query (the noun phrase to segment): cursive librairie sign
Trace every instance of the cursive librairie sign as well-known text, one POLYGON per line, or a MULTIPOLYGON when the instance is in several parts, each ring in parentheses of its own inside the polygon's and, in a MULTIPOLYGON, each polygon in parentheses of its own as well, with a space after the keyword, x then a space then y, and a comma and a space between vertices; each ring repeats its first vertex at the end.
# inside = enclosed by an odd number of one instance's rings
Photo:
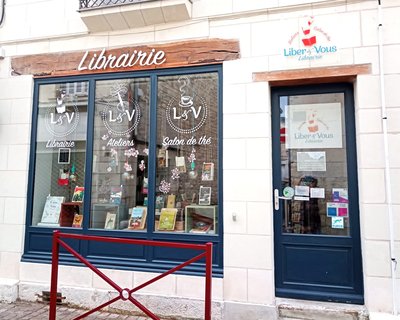
POLYGON ((79 64, 77 69, 78 71, 87 70, 102 70, 120 68, 128 68, 132 67, 136 65, 143 66, 159 65, 163 64, 166 60, 165 52, 161 50, 157 50, 153 48, 148 52, 140 50, 134 50, 130 53, 122 53, 118 55, 111 54, 105 54, 106 50, 104 47, 100 53, 92 53, 90 57, 89 50, 85 52, 79 64))

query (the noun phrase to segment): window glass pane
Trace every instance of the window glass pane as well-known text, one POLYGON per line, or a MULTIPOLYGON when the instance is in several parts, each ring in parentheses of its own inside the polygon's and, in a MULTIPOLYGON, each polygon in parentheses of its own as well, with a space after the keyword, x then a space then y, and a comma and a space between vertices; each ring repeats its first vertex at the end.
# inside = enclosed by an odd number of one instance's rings
POLYGON ((96 82, 93 158, 93 165, 90 227, 111 230, 137 230, 142 231, 147 228, 146 223, 148 196, 148 165, 149 131, 149 106, 150 84, 149 78, 110 80, 96 82))
POLYGON ((67 92, 67 87, 74 87, 76 83, 63 83, 40 85, 39 91, 37 133, 33 205, 32 225, 48 227, 55 227, 60 225, 64 227, 72 227, 75 218, 74 226, 81 227, 83 210, 82 201, 83 193, 77 193, 74 200, 75 189, 83 188, 84 184, 86 140, 87 111, 88 97, 86 93, 75 94, 67 92))
POLYGON ((175 232, 215 234, 218 230, 218 179, 218 73, 203 73, 183 76, 166 76, 158 78, 157 127, 157 147, 156 154, 157 158, 155 208, 155 224, 154 228, 156 232, 175 232))
POLYGON ((284 233, 333 235, 346 236, 350 234, 347 165, 346 142, 344 114, 344 95, 340 93, 322 94, 291 96, 280 97, 281 119, 281 146, 282 190, 286 187, 292 188, 294 195, 293 199, 284 201, 284 212, 282 224, 284 233))

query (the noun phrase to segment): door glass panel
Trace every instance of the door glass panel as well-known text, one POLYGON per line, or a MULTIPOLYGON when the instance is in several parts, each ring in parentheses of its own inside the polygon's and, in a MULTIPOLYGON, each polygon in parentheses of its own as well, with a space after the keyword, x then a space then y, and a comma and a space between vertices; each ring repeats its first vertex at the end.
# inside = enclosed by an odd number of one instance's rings
POLYGON ((90 228, 113 230, 142 231, 147 228, 146 222, 148 197, 148 159, 149 137, 149 106, 150 84, 149 78, 137 78, 135 79, 128 79, 96 81, 96 90, 95 115, 93 146, 93 166, 91 204, 91 213, 90 228))
POLYGON ((344 111, 344 93, 339 93, 325 94, 284 96, 280 96, 280 131, 282 192, 292 198, 283 200, 282 233, 333 235, 348 236, 350 232, 346 146, 344 111))

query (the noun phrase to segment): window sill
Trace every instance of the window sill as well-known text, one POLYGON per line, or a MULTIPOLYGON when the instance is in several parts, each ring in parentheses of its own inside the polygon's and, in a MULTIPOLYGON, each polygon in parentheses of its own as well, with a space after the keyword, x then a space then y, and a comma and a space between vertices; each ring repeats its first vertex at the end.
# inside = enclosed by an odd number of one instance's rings
POLYGON ((191 4, 190 0, 171 0, 167 1, 155 1, 108 7, 104 7, 93 9, 87 9, 80 12, 81 18, 87 27, 91 32, 100 32, 120 30, 134 28, 139 28, 147 26, 166 23, 183 21, 191 18, 191 4))

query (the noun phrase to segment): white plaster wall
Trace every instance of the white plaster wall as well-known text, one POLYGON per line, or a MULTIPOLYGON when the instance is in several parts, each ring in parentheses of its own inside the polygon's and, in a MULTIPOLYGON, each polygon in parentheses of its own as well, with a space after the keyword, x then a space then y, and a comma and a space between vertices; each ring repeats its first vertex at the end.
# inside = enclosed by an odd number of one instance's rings
MULTIPOLYGON (((265 83, 252 83, 252 71, 268 70, 268 59, 264 57, 244 57, 243 59, 224 63, 224 102, 223 106, 224 122, 223 142, 224 146, 224 244, 224 299, 228 301, 269 305, 273 305, 274 297, 272 222, 271 183, 271 152, 269 86, 265 83)), ((241 42, 241 50, 251 52, 251 38, 246 40, 245 35, 251 35, 251 23, 247 22, 237 28, 243 31, 245 41, 241 42)), ((211 33, 217 37, 228 32, 230 25, 222 26, 218 24, 215 29, 211 28, 211 33)))
POLYGON ((23 247, 25 224, 25 215, 30 134, 32 95, 32 80, 31 76, 10 77, 9 57, 0 61, 0 167, 0 278, 17 280, 19 276, 19 262, 23 247))
MULTIPOLYGON (((355 85, 357 145, 359 174, 360 209, 366 303, 370 311, 391 312, 392 301, 389 241, 389 222, 395 226, 397 260, 400 255, 400 162, 397 152, 400 146, 399 130, 400 112, 399 84, 400 80, 400 7, 397 0, 384 1, 384 71, 388 120, 391 176, 393 185, 394 222, 388 220, 384 170, 383 142, 380 104, 376 1, 351 2, 345 5, 319 6, 316 1, 286 0, 273 1, 261 0, 250 1, 232 0, 193 0, 193 21, 105 33, 88 33, 77 12, 78 1, 66 0, 41 1, 37 0, 8 0, 5 24, 0 29, 0 46, 5 49, 6 57, 0 64, 0 278, 19 279, 23 285, 25 297, 34 297, 27 289, 32 282, 39 287, 48 287, 50 272, 49 265, 19 263, 22 250, 25 221, 26 191, 32 99, 32 80, 30 76, 11 76, 10 56, 40 53, 80 50, 202 38, 234 38, 240 41, 241 59, 224 63, 224 141, 224 279, 213 279, 213 298, 219 301, 236 302, 271 306, 275 304, 274 287, 272 213, 271 124, 269 87, 267 83, 253 83, 252 72, 367 63, 372 63, 372 74, 359 76, 355 85), (316 23, 330 34, 332 41, 339 49, 336 54, 328 55, 318 61, 300 61, 282 56, 282 51, 304 15, 314 15, 316 23)), ((145 289, 144 293, 175 297, 201 298, 203 294, 201 279, 196 277, 174 276, 145 289)), ((96 276, 81 268, 60 267, 60 282, 65 286, 75 286, 83 289, 107 290, 107 286, 96 276)), ((152 275, 144 273, 104 270, 128 287, 141 282, 152 275)))
MULTIPOLYGON (((399 7, 394 8, 383 8, 382 13, 383 21, 383 52, 384 60, 383 69, 385 85, 385 95, 389 148, 389 164, 393 205, 393 221, 389 221, 388 210, 388 201, 385 176, 385 161, 381 106, 379 56, 378 51, 377 10, 365 10, 361 12, 361 33, 362 47, 355 49, 355 63, 364 63, 369 60, 372 65, 372 74, 359 76, 355 87, 356 91, 356 121, 357 133, 361 223, 363 254, 365 295, 366 303, 370 311, 391 313, 393 309, 393 292, 391 276, 391 257, 399 258, 400 231, 399 226, 400 209, 399 205, 399 162, 396 154, 400 146, 398 138, 399 130, 397 123, 400 104, 397 85, 393 84, 399 80, 399 69, 397 56, 400 39, 399 22, 396 16, 399 12, 399 7), (395 252, 390 252, 390 236, 389 227, 390 223, 394 228, 395 252)), ((399 280, 397 280, 397 298, 400 293, 399 280)), ((400 274, 397 270, 395 278, 399 279, 400 274)), ((396 300, 397 309, 400 305, 396 300)))
MULTIPOLYGON (((372 74, 358 77, 356 86, 357 96, 356 96, 358 143, 361 224, 364 265, 365 295, 366 303, 371 311, 381 311, 389 313, 393 311, 393 292, 391 276, 391 257, 399 258, 400 231, 399 226, 400 207, 398 194, 399 190, 399 163, 396 150, 400 147, 398 117, 400 104, 398 90, 394 82, 399 81, 399 72, 398 59, 395 58, 400 40, 399 22, 395 15, 399 14, 399 7, 382 9, 383 35, 383 48, 384 62, 383 66, 385 95, 389 148, 389 155, 390 177, 392 184, 391 190, 393 203, 393 221, 389 220, 388 211, 385 172, 384 140, 383 136, 379 74, 378 51, 377 14, 376 10, 366 10, 361 12, 362 40, 363 47, 355 51, 355 63, 363 63, 369 59, 373 65, 372 74), (395 251, 391 253, 389 239, 389 224, 394 226, 395 251)), ((400 293, 399 280, 400 274, 397 270, 397 297, 400 293)), ((399 301, 395 301, 397 308, 400 306, 399 301)))

